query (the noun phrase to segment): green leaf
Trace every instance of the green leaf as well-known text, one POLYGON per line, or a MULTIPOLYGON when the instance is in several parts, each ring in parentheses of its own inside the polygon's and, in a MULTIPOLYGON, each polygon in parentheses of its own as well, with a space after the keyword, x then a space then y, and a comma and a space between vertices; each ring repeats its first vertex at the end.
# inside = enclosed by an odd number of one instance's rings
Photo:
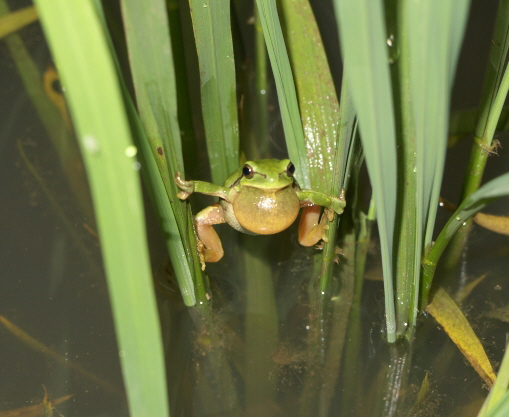
POLYGON ((235 69, 230 19, 230 0, 189 0, 200 70, 202 110, 204 121, 208 152, 213 182, 221 185, 230 174, 238 168, 239 162, 239 140, 235 69))
POLYGON ((311 189, 311 180, 306 152, 307 152, 298 104, 293 76, 280 24, 275 0, 256 0, 258 13, 262 26, 268 53, 271 64, 277 90, 286 143, 290 158, 296 166, 296 178, 301 187, 307 189, 311 189))
MULTIPOLYGON (((177 171, 183 172, 182 147, 177 112, 177 101, 174 66, 166 10, 165 0, 153 0, 141 3, 135 0, 122 0, 121 3, 131 70, 136 96, 137 105, 144 131, 139 134, 141 142, 140 146, 149 176, 152 190, 161 219, 171 260, 186 304, 195 305, 195 297, 192 291, 194 274, 197 296, 200 300, 205 300, 203 278, 196 250, 195 236, 191 224, 190 206, 177 198, 177 189, 174 179, 177 171), (160 188, 162 179, 166 193, 166 197, 160 188), (153 161, 158 165, 159 173, 155 172, 153 161), (147 139, 152 155, 148 155, 147 139)), ((136 127, 137 118, 131 110, 131 117, 136 127)))
POLYGON ((505 353, 494 384, 491 389, 489 394, 484 403, 477 417, 492 417, 496 407, 504 408, 504 401, 509 404, 509 397, 508 393, 509 383, 509 350, 507 345, 506 348, 505 353))
POLYGON ((0 17, 0 38, 3 38, 8 35, 16 31, 37 20, 38 18, 36 10, 34 6, 30 6, 10 13, 4 16, 0 17))
POLYGON ((448 221, 444 227, 425 258, 423 265, 423 290, 422 299, 424 303, 427 299, 431 285, 431 283, 436 266, 443 252, 453 236, 465 223, 471 217, 476 213, 484 208, 491 202, 503 196, 509 195, 509 173, 506 173, 488 182, 463 201, 448 221))
POLYGON ((382 1, 361 0, 357 1, 335 0, 335 6, 345 67, 346 77, 351 88, 352 99, 358 116, 360 131, 368 170, 377 204, 377 217, 381 243, 384 275, 384 283, 386 302, 386 314, 388 341, 393 342, 396 337, 396 325, 393 283, 393 245, 396 205, 397 163, 395 122, 389 68, 389 59, 387 53, 382 1))
POLYGON ((404 301, 398 311, 398 323, 407 321, 413 325, 416 320, 419 291, 420 267, 422 248, 430 242, 434 228, 448 140, 448 113, 452 80, 466 22, 469 1, 463 0, 454 2, 429 1, 425 2, 412 1, 402 2, 400 6, 401 68, 401 109, 403 124, 403 134, 401 150, 403 164, 401 179, 399 186, 402 196, 401 219, 399 239, 397 284, 398 290, 397 299, 404 301))
POLYGON ((286 31, 297 88, 302 124, 304 129, 308 163, 311 179, 312 189, 325 193, 331 193, 334 179, 336 184, 336 193, 340 191, 340 180, 333 177, 339 126, 339 105, 322 40, 314 15, 308 0, 283 0, 282 4, 285 15, 286 31))
POLYGON ((100 18, 93 1, 70 2, 66 0, 37 0, 37 4, 42 23, 65 88, 86 166, 94 202, 118 341, 131 415, 136 416, 169 416, 164 359, 161 336, 150 267, 140 183, 134 155, 137 149, 133 146, 117 77, 100 18))

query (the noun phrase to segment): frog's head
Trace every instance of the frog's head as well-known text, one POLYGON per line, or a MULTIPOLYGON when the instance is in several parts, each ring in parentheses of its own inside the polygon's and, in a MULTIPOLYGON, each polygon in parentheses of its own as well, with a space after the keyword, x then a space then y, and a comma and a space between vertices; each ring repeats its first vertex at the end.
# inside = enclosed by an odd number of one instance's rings
POLYGON ((246 186, 262 189, 281 189, 291 185, 295 182, 293 175, 295 171, 295 167, 289 159, 277 160, 279 159, 262 159, 264 160, 251 161, 247 161, 241 169, 241 175, 237 180, 235 185, 246 186))

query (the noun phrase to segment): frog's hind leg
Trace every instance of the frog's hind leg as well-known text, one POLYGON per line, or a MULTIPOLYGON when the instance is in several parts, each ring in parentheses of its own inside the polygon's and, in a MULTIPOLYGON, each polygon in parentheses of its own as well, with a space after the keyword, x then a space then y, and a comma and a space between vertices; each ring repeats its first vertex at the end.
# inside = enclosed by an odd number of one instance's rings
POLYGON ((333 220, 334 212, 326 207, 322 215, 321 214, 322 207, 319 205, 305 206, 301 214, 299 225, 299 232, 298 239, 300 244, 304 246, 313 246, 321 240, 327 241, 325 234, 328 228, 328 223, 333 220))
POLYGON ((218 203, 205 208, 195 216, 195 225, 199 240, 198 243, 198 250, 200 254, 200 259, 203 271, 205 268, 205 262, 217 262, 223 257, 224 251, 219 236, 212 225, 224 223, 226 222, 222 207, 218 203))

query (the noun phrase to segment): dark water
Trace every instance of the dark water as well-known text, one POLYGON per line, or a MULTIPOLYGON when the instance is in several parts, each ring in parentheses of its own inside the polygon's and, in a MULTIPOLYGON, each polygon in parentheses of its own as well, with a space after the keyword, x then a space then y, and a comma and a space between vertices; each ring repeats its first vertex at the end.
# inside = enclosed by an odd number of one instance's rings
MULTIPOLYGON (((321 311, 315 301, 316 250, 297 245, 295 228, 272 237, 242 237, 225 226, 218 228, 227 252, 221 263, 209 267, 215 316, 211 324, 203 311, 185 309, 177 297, 160 292, 160 310, 167 355, 172 415, 185 416, 366 416, 370 415, 475 416, 487 391, 484 383, 432 319, 422 315, 414 342, 389 346, 384 339, 383 291, 376 241, 370 249, 361 305, 351 304, 352 293, 345 286, 345 260, 335 267, 332 301, 321 311), (419 408, 414 405, 424 376, 429 375, 430 392, 419 408)), ((24 88, 4 42, 0 46, 1 97, 0 150, 0 197, 2 212, 0 219, 0 314, 65 359, 78 365, 98 378, 69 367, 38 347, 0 326, 0 411, 41 403, 45 386, 53 399, 74 393, 74 397, 56 408, 64 416, 127 416, 126 406, 107 291, 93 218, 76 196, 48 136, 24 88)), ((508 326, 500 311, 508 301, 509 239, 475 226, 458 268, 439 276, 453 293, 463 285, 488 272, 486 277, 462 305, 495 365, 500 362, 508 326)), ((457 198, 469 145, 466 141, 450 152, 443 196, 453 200, 457 198)), ((52 61, 37 23, 20 32, 42 75, 52 61)), ((172 288, 165 270, 164 248, 152 223, 153 264, 159 281, 172 288)), ((463 83, 474 84, 468 74, 459 78, 453 103, 475 104, 479 90, 464 97, 463 83)), ((509 158, 503 147, 499 157, 490 158, 486 178, 509 170, 509 158)), ((478 29, 481 35, 466 35, 481 54, 487 50, 486 29, 478 29)), ((459 68, 468 66, 470 54, 479 62, 486 61, 468 50, 463 53, 459 68)), ((507 214, 507 199, 490 208, 492 213, 507 214)), ((490 20, 472 14, 471 27, 481 27, 490 20)), ((325 11, 320 19, 328 21, 327 6, 315 5, 315 9, 325 11)), ((449 213, 440 211, 438 220, 444 222, 449 213)))

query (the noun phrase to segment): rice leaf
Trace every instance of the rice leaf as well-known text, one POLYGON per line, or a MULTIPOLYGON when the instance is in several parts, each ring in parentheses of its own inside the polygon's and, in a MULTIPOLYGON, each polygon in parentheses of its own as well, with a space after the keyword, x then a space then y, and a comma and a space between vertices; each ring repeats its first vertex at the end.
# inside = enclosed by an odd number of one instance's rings
MULTIPOLYGON (((178 191, 174 179, 177 171, 183 172, 182 147, 177 112, 177 101, 174 66, 166 12, 165 0, 154 0, 142 3, 135 0, 122 0, 121 3, 131 70, 136 96, 136 102, 144 132, 138 134, 142 141, 147 138, 153 156, 146 155, 145 143, 140 144, 143 154, 143 158, 150 176, 157 207, 161 217, 171 260, 174 267, 182 294, 187 305, 194 305, 195 299, 191 291, 193 287, 193 276, 196 284, 196 296, 204 302, 203 277, 199 264, 189 205, 179 200, 176 195, 178 191), (162 190, 158 190, 160 179, 156 179, 157 173, 153 172, 153 160, 156 161, 172 211, 167 207, 162 190)), ((137 117, 131 113, 135 126, 137 117)))
POLYGON ((487 417, 504 417, 508 415, 509 413, 509 390, 500 401, 494 408, 491 413, 488 414, 487 417))
POLYGON ((96 4, 88 1, 72 2, 65 0, 37 0, 37 4, 43 26, 65 87, 92 190, 119 347, 131 415, 151 415, 164 417, 169 415, 164 361, 161 336, 150 267, 140 184, 135 157, 136 150, 132 142, 119 85, 96 4))
MULTIPOLYGON (((282 0, 288 41, 297 90, 302 123, 305 134, 305 139, 312 189, 325 193, 332 193, 333 179, 340 187, 340 179, 333 178, 336 143, 338 137, 339 119, 339 104, 320 33, 312 10, 308 0, 282 0)), ((336 193, 340 191, 336 185, 336 193)))
POLYGON ((477 417, 491 417, 490 411, 491 412, 503 401, 505 396, 505 401, 509 402, 507 395, 509 387, 509 350, 507 346, 494 384, 491 389, 489 394, 484 403, 477 417))
POLYGON ((296 166, 296 179, 302 188, 311 189, 311 181, 306 151, 306 147, 292 71, 279 19, 275 0, 256 0, 258 13, 262 26, 268 53, 271 64, 276 86, 288 153, 290 158, 296 166))
POLYGON ((396 205, 397 166, 395 121, 391 87, 382 2, 364 0, 360 1, 334 0, 336 15, 339 26, 340 38, 346 75, 350 86, 353 102, 358 115, 359 125, 368 170, 377 204, 377 217, 380 236, 383 263, 387 329, 388 341, 393 342, 396 338, 396 324, 393 283, 393 246, 396 205))
POLYGON ((37 20, 38 18, 36 10, 34 6, 28 6, 30 7, 23 8, 0 17, 0 38, 3 38, 8 35, 16 31, 37 20))
POLYGON ((476 138, 482 138, 485 144, 490 145, 492 140, 492 135, 487 134, 488 122, 494 106, 506 64, 506 60, 509 49, 509 0, 500 0, 490 52, 490 56, 485 77, 478 121, 475 131, 476 138))
POLYGON ((448 112, 452 79, 467 17, 469 1, 444 2, 436 1, 423 2, 409 1, 401 3, 401 30, 402 48, 401 59, 402 77, 403 147, 402 151, 405 156, 403 180, 400 187, 404 189, 403 213, 398 258, 398 300, 403 300, 402 308, 399 309, 398 322, 407 320, 413 325, 416 319, 422 247, 430 243, 433 233, 444 166, 448 135, 448 112))
POLYGON ((200 70, 202 110, 204 121, 208 152, 213 182, 221 185, 231 173, 239 167, 239 138, 235 70, 230 19, 230 0, 189 0, 200 70))
POLYGON ((450 240, 457 231, 464 225, 467 220, 490 203, 498 198, 509 194, 509 173, 506 173, 488 182, 463 201, 448 221, 432 246, 428 250, 423 263, 423 293, 421 297, 421 308, 427 301, 432 280, 437 263, 450 240))

